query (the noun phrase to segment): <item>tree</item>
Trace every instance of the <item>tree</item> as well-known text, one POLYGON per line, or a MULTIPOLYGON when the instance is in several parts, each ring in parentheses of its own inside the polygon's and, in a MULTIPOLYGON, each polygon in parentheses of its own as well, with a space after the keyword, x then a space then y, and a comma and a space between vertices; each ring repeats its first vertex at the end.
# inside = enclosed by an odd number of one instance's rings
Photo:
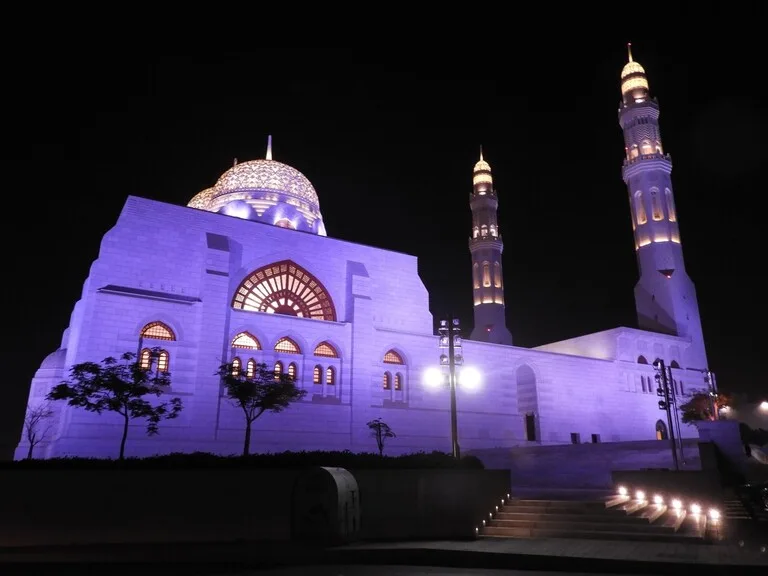
POLYGON ((729 400, 724 394, 716 394, 713 398, 707 390, 693 390, 690 399, 685 403, 680 406, 681 416, 682 422, 687 424, 695 422, 708 420, 711 421, 716 420, 719 409, 729 405, 729 400))
POLYGON ((48 401, 33 406, 28 404, 24 422, 24 429, 29 445, 27 459, 32 459, 34 448, 41 442, 45 440, 51 427, 46 421, 50 419, 54 413, 48 401))
POLYGON ((381 418, 377 418, 368 422, 367 425, 371 431, 371 435, 376 441, 380 456, 383 456, 384 445, 387 439, 396 437, 396 434, 392 430, 388 424, 381 420, 381 418))
MULTIPOLYGON (((180 398, 173 398, 167 403, 153 405, 145 396, 153 395, 159 397, 171 382, 169 373, 142 368, 135 353, 126 352, 118 360, 113 357, 107 357, 101 363, 85 362, 73 366, 70 371, 70 379, 57 385, 48 393, 47 400, 65 400, 70 406, 83 408, 88 411, 100 414, 105 411, 120 414, 123 418, 123 428, 118 459, 123 460, 130 421, 136 419, 146 419, 146 432, 149 436, 158 434, 159 421, 176 418, 182 410, 182 402, 180 398)), ((153 349, 153 358, 159 350, 153 349)))
POLYGON ((266 363, 256 364, 250 377, 247 372, 231 363, 225 363, 220 365, 216 374, 220 376, 228 397, 234 405, 240 408, 243 412, 245 420, 245 433, 243 451, 243 457, 250 454, 251 432, 253 422, 265 412, 280 413, 292 403, 301 399, 306 395, 307 391, 296 387, 293 376, 268 369, 266 363))

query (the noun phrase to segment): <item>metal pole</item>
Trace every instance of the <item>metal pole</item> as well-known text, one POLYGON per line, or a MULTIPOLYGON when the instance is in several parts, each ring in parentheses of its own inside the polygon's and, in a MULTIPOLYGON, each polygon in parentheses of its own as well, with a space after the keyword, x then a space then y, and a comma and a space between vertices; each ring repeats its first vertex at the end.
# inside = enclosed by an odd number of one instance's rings
POLYGON ((670 442, 675 470, 679 471, 679 464, 676 446, 674 429, 671 410, 669 383, 667 377, 667 372, 663 360, 659 360, 659 364, 662 380, 662 384, 664 389, 666 408, 669 430, 670 442))
POLYGON ((451 412, 452 456, 457 459, 461 458, 458 440, 457 419, 456 388, 455 362, 454 349, 454 328, 453 317, 449 315, 448 324, 448 336, 449 368, 450 372, 449 377, 450 392, 451 412))
POLYGON ((685 465, 684 449, 679 414, 677 393, 671 367, 669 367, 669 381, 671 382, 672 390, 672 397, 675 416, 675 421, 678 432, 678 438, 680 449, 680 459, 685 465))

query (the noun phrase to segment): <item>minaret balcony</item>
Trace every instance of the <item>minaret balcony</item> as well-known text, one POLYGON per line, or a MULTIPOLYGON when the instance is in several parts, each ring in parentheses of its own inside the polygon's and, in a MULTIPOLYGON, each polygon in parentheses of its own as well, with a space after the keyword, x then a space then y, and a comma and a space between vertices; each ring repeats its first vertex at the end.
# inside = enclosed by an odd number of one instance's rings
POLYGON ((470 238, 469 241, 470 251, 473 252, 477 250, 490 249, 496 249, 501 251, 503 247, 503 243, 501 235, 497 236, 491 236, 489 235, 484 237, 480 236, 474 238, 470 238))
POLYGON ((625 179, 650 169, 658 169, 671 174, 672 166, 672 160, 670 154, 652 153, 654 154, 643 154, 631 159, 624 159, 622 171, 625 179))

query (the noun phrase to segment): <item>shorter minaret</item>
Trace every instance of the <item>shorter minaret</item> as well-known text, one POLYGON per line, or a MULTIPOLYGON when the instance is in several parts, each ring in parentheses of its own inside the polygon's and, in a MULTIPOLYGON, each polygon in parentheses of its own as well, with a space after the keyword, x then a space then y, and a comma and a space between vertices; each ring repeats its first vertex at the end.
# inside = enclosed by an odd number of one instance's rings
POLYGON ((658 102, 651 95, 645 70, 632 56, 631 45, 628 45, 628 61, 621 72, 621 88, 622 98, 619 108, 619 122, 624 133, 625 151, 622 174, 627 187, 640 276, 635 289, 635 298, 639 325, 642 329, 678 336, 687 340, 689 344, 681 353, 682 357, 673 359, 683 368, 707 369, 707 358, 695 288, 685 268, 683 253, 671 177, 672 163, 670 156, 664 151, 659 122, 660 110, 658 102))
POLYGON ((497 220, 498 199, 494 189, 490 165, 484 159, 481 147, 479 160, 475 165, 473 175, 473 191, 470 197, 470 205, 472 213, 472 234, 469 243, 472 260, 472 273, 474 308, 474 328, 470 336, 471 340, 508 345, 512 345, 512 336, 506 325, 501 255, 503 251, 503 244, 497 220))

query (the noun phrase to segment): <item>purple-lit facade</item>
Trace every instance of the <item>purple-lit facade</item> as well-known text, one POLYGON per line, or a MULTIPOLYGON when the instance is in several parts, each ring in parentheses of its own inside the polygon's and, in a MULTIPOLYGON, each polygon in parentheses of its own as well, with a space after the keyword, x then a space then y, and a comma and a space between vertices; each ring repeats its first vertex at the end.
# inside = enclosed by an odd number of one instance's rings
MULTIPOLYGON (((32 382, 29 404, 34 405, 78 363, 134 350, 149 363, 148 350, 157 346, 164 350, 159 363, 172 374, 169 396, 181 396, 185 407, 178 419, 162 423, 158 436, 147 437, 140 422, 131 428, 126 454, 143 455, 180 451, 241 452, 243 435, 243 415, 228 402, 215 371, 222 361, 237 361, 245 371, 253 360, 292 374, 308 394, 281 414, 265 414, 254 423, 253 451, 334 449, 375 450, 366 422, 381 416, 398 434, 387 445, 387 453, 451 449, 448 390, 431 390, 423 384, 423 373, 437 363, 440 353, 429 307, 429 295, 419 276, 416 257, 327 237, 316 191, 300 171, 272 159, 270 145, 265 159, 236 164, 184 207, 129 196, 114 227, 106 233, 58 349, 44 360, 32 382)), ((647 97, 628 99, 624 77, 621 121, 629 144, 623 177, 629 184, 641 276, 636 293, 643 330, 622 327, 530 349, 513 346, 504 318, 503 247, 490 165, 481 157, 473 172, 470 244, 475 321, 472 338, 463 342, 464 363, 481 371, 483 381, 476 391, 457 390, 459 440, 462 450, 535 444, 654 439, 664 414, 658 408, 651 362, 660 357, 671 366, 678 390, 703 387, 703 373, 685 368, 707 367, 693 285, 685 273, 675 218, 635 220, 634 190, 671 195, 669 158, 663 155, 658 130, 658 105, 647 97), (646 139, 659 146, 647 154, 642 151, 646 139)), ((115 457, 122 424, 111 414, 96 415, 58 403, 50 438, 35 449, 38 457, 73 455, 115 457)), ((22 438, 16 457, 26 456, 26 441, 22 438)), ((696 437, 695 428, 683 427, 683 436, 696 437)), ((648 196, 646 214, 653 214, 654 205, 648 196)))

